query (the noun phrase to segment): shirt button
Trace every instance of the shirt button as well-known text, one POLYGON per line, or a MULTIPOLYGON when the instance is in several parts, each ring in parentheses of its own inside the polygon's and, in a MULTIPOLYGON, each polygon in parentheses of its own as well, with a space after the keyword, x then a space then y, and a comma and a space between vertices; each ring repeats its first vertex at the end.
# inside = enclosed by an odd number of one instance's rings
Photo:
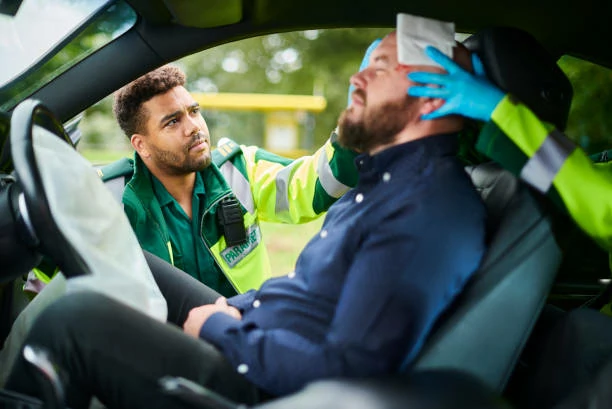
POLYGON ((243 363, 243 364, 238 365, 237 370, 238 373, 242 374, 246 374, 249 370, 249 369, 248 365, 243 363))
POLYGON ((294 278, 296 274, 295 273, 293 270, 292 272, 288 273, 288 278, 292 279, 293 278, 294 278))
POLYGON ((363 201, 364 197, 365 196, 361 193, 358 193, 355 198, 355 202, 357 203, 361 203, 363 201))
POLYGON ((260 307, 261 303, 260 300, 254 300, 252 304, 253 308, 257 308, 260 307))
POLYGON ((391 174, 388 172, 386 172, 384 173, 382 178, 384 182, 388 182, 391 178, 391 174))
POLYGON ((326 238, 328 235, 328 234, 327 230, 323 229, 320 233, 320 237, 322 238, 326 238))

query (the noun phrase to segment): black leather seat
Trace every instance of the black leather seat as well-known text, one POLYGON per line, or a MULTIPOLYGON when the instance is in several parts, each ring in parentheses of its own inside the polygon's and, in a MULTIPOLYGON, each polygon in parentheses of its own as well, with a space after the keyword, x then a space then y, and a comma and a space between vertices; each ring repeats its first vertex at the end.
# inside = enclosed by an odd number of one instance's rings
POLYGON ((489 247, 481 266, 464 291, 439 320, 420 354, 410 368, 411 370, 456 369, 472 374, 492 388, 502 391, 514 367, 544 304, 553 282, 561 259, 561 254, 555 242, 549 221, 528 189, 511 174, 491 162, 466 169, 483 198, 488 212, 489 247))

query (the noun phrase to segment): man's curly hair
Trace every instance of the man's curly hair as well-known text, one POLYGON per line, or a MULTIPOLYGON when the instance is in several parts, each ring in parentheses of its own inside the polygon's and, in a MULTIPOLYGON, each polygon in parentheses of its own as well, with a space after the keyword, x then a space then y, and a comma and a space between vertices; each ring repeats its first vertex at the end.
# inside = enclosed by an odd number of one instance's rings
POLYGON ((165 65, 138 78, 115 92, 113 106, 113 111, 119 125, 128 138, 137 133, 142 133, 148 115, 142 105, 157 95, 162 94, 177 86, 184 86, 186 81, 186 76, 178 67, 170 65, 165 65))

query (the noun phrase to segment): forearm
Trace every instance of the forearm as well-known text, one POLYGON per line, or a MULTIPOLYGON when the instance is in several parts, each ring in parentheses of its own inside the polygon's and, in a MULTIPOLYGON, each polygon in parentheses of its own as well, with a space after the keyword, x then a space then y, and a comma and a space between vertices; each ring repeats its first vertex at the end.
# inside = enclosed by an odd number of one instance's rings
POLYGON ((310 221, 318 217, 324 212, 341 196, 356 183, 357 174, 354 162, 355 153, 342 148, 330 139, 312 155, 302 157, 290 162, 277 156, 253 147, 244 148, 253 196, 262 220, 290 223, 301 223, 310 221))
POLYGON ((581 228, 607 250, 612 250, 612 225, 608 222, 612 220, 612 174, 609 166, 596 166, 582 150, 576 148, 565 136, 548 124, 541 122, 526 106, 512 101, 507 96, 493 112, 492 121, 485 126, 477 144, 477 149, 514 173, 541 192, 551 197, 561 199, 559 205, 566 210, 581 228), (496 133, 495 126, 501 131, 496 133))
POLYGON ((218 347, 234 367, 248 379, 266 391, 279 395, 290 393, 299 389, 308 382, 321 378, 345 375, 346 362, 342 359, 344 351, 332 345, 316 344, 293 332, 281 329, 265 330, 258 328, 252 323, 235 320, 225 314, 214 314, 206 322, 200 332, 200 337, 218 347))

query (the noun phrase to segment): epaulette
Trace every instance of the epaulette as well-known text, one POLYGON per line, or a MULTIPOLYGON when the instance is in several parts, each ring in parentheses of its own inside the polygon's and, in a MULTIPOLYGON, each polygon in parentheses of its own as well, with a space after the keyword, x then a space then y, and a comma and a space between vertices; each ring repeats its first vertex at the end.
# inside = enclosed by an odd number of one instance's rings
POLYGON ((218 141, 216 149, 212 150, 212 161, 216 164, 214 165, 220 166, 224 163, 229 160, 241 151, 239 144, 233 141, 228 138, 223 138, 218 141))
POLYGON ((98 174, 103 182, 120 177, 131 177, 134 171, 133 159, 125 157, 97 169, 98 174))
POLYGON ((591 155, 590 156, 591 160, 596 163, 602 163, 609 162, 612 158, 612 150, 607 150, 591 155))

